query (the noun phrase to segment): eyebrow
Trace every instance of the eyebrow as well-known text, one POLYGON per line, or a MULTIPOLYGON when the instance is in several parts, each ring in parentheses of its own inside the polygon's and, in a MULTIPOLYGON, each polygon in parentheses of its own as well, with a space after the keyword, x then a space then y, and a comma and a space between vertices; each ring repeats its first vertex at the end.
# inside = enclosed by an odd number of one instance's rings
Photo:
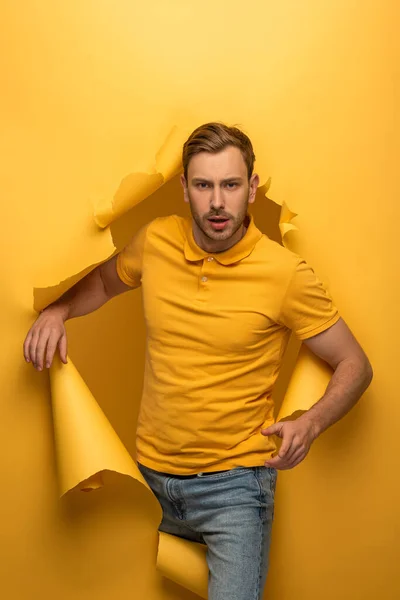
MULTIPOLYGON (((231 177, 221 180, 221 183, 225 183, 242 182, 243 178, 239 176, 235 176, 237 177, 231 177)), ((205 178, 199 177, 195 177, 191 179, 192 183, 213 183, 212 181, 205 178)))

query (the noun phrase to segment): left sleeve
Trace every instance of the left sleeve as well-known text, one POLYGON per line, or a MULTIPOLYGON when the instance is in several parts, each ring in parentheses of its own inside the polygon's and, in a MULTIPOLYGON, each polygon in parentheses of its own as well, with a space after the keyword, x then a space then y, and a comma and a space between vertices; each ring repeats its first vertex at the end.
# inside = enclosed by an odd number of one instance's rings
POLYGON ((279 321, 294 332, 300 340, 304 340, 324 331, 333 325, 339 320, 340 316, 336 307, 331 297, 310 266, 303 259, 298 259, 295 269, 288 286, 282 303, 279 321))

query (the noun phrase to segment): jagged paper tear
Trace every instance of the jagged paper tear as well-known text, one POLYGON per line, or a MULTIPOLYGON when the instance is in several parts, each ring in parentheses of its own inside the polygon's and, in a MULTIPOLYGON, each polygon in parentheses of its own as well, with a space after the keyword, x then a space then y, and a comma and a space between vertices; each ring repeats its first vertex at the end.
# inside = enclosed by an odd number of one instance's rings
POLYGON ((279 226, 282 242, 284 246, 289 248, 287 233, 290 231, 296 231, 298 230, 297 226, 291 223, 292 219, 298 215, 290 210, 286 203, 275 199, 270 198, 267 195, 269 190, 271 186, 271 176, 264 185, 259 188, 262 194, 266 197, 271 200, 276 204, 281 207, 279 222, 279 226))
POLYGON ((181 159, 182 147, 187 135, 185 130, 174 126, 169 133, 164 143, 157 153, 155 160, 155 164, 147 173, 134 172, 126 176, 121 182, 119 187, 112 200, 106 199, 99 201, 95 209, 95 221, 101 227, 105 227, 153 193, 177 174, 181 171, 181 159))

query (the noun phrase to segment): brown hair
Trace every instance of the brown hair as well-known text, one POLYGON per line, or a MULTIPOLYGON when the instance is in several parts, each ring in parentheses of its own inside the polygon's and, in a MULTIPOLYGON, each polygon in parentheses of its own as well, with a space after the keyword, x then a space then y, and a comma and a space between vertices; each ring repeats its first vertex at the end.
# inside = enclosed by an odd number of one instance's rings
POLYGON ((210 122, 199 127, 193 131, 183 146, 182 161, 185 179, 187 179, 188 164, 193 156, 201 152, 217 153, 229 146, 237 147, 241 152, 247 167, 249 180, 253 172, 255 157, 251 141, 248 136, 236 127, 230 127, 222 123, 214 122, 210 122))

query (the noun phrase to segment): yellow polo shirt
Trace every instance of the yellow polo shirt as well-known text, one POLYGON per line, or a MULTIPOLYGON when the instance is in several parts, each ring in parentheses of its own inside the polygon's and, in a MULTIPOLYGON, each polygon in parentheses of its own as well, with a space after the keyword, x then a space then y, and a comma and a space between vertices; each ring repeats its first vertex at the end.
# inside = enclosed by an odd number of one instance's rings
POLYGON ((273 439, 262 436, 261 429, 273 423, 273 405, 271 394, 291 330, 302 340, 322 332, 338 321, 339 315, 328 293, 306 262, 260 232, 251 216, 246 234, 236 245, 224 252, 211 254, 204 251, 194 242, 191 220, 174 215, 156 219, 143 228, 117 258, 117 269, 120 279, 133 288, 142 286, 147 336, 144 385, 137 430, 137 461, 150 468, 167 473, 185 475, 244 466, 262 466, 276 449, 273 439))

